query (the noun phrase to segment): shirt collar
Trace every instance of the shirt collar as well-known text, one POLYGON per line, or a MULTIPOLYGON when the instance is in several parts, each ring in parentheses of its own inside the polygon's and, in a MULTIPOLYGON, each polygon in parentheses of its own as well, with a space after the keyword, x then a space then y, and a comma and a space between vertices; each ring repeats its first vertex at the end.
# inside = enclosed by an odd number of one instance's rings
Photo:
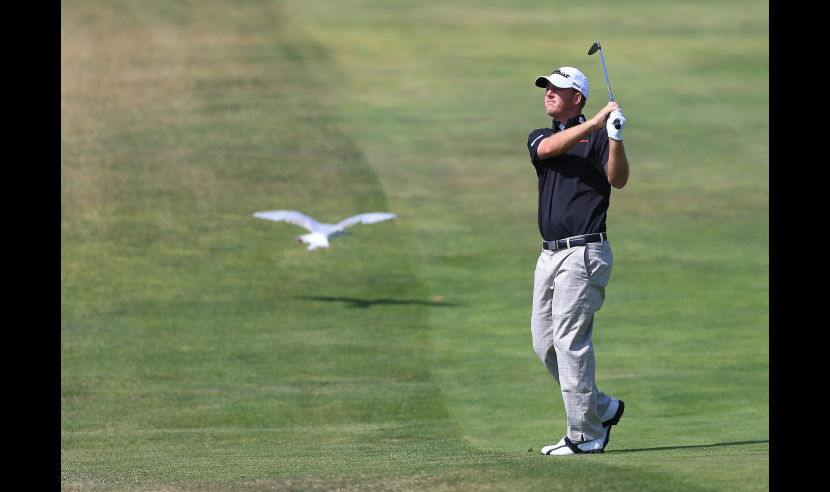
POLYGON ((552 128, 555 132, 560 131, 565 129, 585 122, 585 117, 581 114, 576 117, 569 118, 567 122, 564 124, 556 120, 553 120, 552 128))

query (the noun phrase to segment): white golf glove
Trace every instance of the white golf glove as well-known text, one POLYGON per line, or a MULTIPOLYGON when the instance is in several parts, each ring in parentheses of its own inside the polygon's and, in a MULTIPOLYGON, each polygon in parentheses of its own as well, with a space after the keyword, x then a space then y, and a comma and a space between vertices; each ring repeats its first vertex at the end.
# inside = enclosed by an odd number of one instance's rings
POLYGON ((622 140, 622 131, 626 123, 626 120, 623 115, 621 110, 618 109, 611 112, 608 117, 606 126, 609 137, 615 140, 622 140), (614 126, 614 122, 618 120, 621 127, 618 129, 614 126))

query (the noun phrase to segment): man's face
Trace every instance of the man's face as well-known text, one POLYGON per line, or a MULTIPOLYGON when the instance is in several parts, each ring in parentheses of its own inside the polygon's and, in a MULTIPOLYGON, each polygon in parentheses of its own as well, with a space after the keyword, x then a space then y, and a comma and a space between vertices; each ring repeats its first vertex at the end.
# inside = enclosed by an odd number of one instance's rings
POLYGON ((575 116, 579 114, 579 107, 577 104, 577 95, 576 91, 570 88, 559 88, 548 82, 545 97, 545 103, 546 113, 550 116, 560 121, 564 121, 568 118, 575 116))

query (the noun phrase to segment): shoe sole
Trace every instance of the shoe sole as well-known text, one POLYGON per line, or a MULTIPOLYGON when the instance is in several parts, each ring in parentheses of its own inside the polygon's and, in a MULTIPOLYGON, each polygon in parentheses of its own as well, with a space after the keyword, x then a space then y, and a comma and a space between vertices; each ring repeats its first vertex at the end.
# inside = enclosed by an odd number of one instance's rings
POLYGON ((608 429, 603 445, 603 452, 610 439, 611 426, 618 424, 624 412, 625 405, 623 401, 619 399, 619 405, 617 410, 613 418, 603 423, 603 427, 607 427, 608 429))
POLYGON ((619 399, 619 405, 614 417, 602 423, 603 428, 608 426, 617 425, 621 418, 624 412, 625 405, 623 401, 619 399))

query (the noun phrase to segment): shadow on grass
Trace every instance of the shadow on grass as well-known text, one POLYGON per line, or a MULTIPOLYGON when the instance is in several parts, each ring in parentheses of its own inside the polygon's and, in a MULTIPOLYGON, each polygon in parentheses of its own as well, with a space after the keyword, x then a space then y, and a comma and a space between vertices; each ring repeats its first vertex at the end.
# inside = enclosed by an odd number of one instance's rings
POLYGON ((631 452, 656 451, 703 448, 708 448, 728 446, 748 445, 769 443, 769 440, 758 440, 754 441, 743 441, 737 442, 719 443, 698 445, 676 446, 671 446, 647 448, 616 450, 610 450, 606 453, 622 453, 631 452))
POLYGON ((369 308, 374 305, 420 305, 434 307, 457 307, 461 305, 454 303, 434 300, 436 301, 413 300, 384 298, 372 299, 365 299, 349 297, 321 296, 305 296, 300 299, 313 300, 327 302, 341 302, 348 303, 348 308, 369 308))

